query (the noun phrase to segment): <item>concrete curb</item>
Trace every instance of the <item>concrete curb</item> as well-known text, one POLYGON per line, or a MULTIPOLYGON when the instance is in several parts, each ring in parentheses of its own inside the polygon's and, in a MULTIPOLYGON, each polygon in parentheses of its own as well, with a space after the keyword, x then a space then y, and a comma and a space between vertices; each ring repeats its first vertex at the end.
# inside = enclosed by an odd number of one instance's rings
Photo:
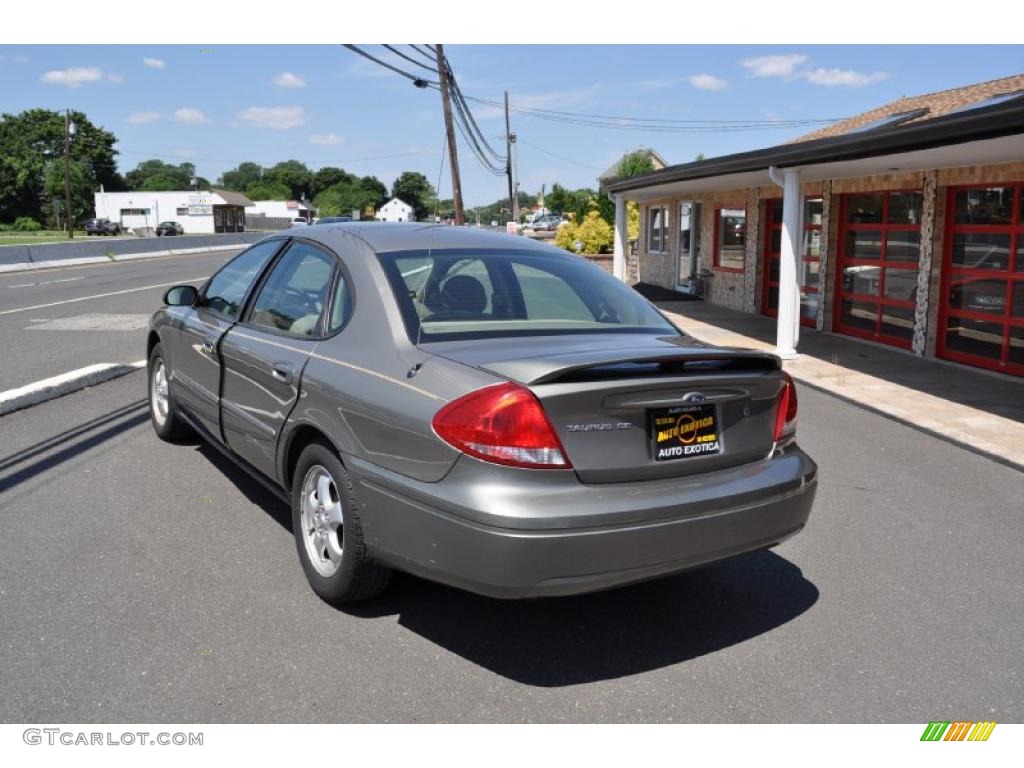
POLYGON ((140 370, 146 366, 146 360, 139 360, 131 363, 123 364, 106 363, 96 364, 0 393, 0 416, 54 399, 91 386, 140 370))
POLYGON ((150 258, 183 255, 191 255, 241 249, 249 244, 243 243, 236 244, 177 249, 141 253, 106 256, 84 257, 34 262, 22 262, 11 264, 0 264, 0 274, 4 273, 39 270, 59 267, 128 261, 150 258))

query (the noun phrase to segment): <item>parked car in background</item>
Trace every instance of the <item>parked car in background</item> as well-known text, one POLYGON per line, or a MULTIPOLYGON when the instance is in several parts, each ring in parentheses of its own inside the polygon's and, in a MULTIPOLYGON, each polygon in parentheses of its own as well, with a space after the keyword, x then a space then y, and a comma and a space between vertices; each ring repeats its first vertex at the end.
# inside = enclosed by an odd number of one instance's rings
POLYGON ((315 225, 329 224, 344 223, 353 221, 352 216, 325 216, 327 217, 322 217, 314 221, 315 225))
POLYGON ((531 223, 527 223, 526 227, 535 231, 552 231, 556 230, 563 220, 560 215, 548 214, 538 218, 531 223))
POLYGON ((105 218, 91 218, 85 221, 84 227, 87 235, 96 235, 100 236, 115 235, 120 235, 122 231, 120 225, 105 218))
MULTIPOLYGON (((802 530, 809 516, 817 484, 817 466, 796 444, 797 392, 777 357, 767 352, 707 346, 681 331, 636 292, 600 268, 552 246, 473 228, 355 223, 271 235, 239 254, 199 287, 173 286, 150 321, 147 346, 150 415, 158 437, 172 441, 197 431, 289 502, 298 559, 313 590, 331 604, 370 598, 384 591, 393 568, 493 597, 522 598, 581 593, 656 578, 780 543, 802 530)), ((235 559, 230 566, 254 575, 266 566, 235 559)))
POLYGON ((180 223, 173 221, 166 221, 158 224, 155 231, 157 236, 169 236, 184 235, 184 228, 180 223))
POLYGON ((291 227, 304 227, 309 226, 309 221, 302 217, 296 217, 291 220, 291 227))

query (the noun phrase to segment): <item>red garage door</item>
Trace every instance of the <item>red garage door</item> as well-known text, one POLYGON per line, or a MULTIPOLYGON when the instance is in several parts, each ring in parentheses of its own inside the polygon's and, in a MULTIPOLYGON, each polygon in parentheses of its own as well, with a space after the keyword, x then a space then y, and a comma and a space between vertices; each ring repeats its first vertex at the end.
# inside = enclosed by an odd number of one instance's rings
POLYGON ((941 357, 1024 377, 1024 212, 1021 198, 1024 184, 954 188, 949 191, 937 350, 941 357))
MULTIPOLYGON (((819 309, 819 280, 823 206, 822 197, 805 198, 803 217, 804 226, 803 247, 804 284, 800 297, 800 323, 811 327, 815 327, 819 309)), ((782 219, 782 200, 773 199, 766 202, 762 310, 765 315, 776 317, 778 312, 782 219)))
POLYGON ((837 332, 907 348, 912 345, 920 249, 920 224, 923 195, 918 191, 894 191, 845 195, 841 197, 834 326, 837 332))

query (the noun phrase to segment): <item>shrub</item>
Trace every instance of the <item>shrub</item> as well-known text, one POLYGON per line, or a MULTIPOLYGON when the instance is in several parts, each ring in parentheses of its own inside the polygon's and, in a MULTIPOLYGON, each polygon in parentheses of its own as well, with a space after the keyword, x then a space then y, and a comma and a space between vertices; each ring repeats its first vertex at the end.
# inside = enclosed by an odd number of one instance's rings
POLYGON ((555 241, 556 245, 572 252, 577 252, 576 243, 580 244, 580 253, 594 255, 601 253, 612 246, 613 238, 613 227, 601 217, 597 210, 591 210, 580 223, 568 222, 561 225, 558 230, 555 241))
POLYGON ((32 218, 23 216, 16 219, 12 227, 14 231, 25 232, 33 232, 41 230, 42 228, 41 224, 32 218))

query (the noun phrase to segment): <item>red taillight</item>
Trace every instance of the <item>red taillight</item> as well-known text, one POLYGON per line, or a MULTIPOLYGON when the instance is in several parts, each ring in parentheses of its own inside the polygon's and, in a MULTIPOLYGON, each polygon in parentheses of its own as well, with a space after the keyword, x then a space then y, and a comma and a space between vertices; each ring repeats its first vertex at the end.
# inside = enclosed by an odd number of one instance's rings
POLYGON ((539 401, 528 389, 514 383, 504 383, 483 388, 466 395, 448 404, 435 414, 432 424, 438 436, 459 450, 486 461, 518 467, 541 468, 572 468, 562 446, 539 401))
POLYGON ((785 384, 779 399, 775 422, 774 441, 779 442, 782 438, 794 436, 796 430, 798 407, 796 390, 793 380, 787 373, 783 373, 785 384))

